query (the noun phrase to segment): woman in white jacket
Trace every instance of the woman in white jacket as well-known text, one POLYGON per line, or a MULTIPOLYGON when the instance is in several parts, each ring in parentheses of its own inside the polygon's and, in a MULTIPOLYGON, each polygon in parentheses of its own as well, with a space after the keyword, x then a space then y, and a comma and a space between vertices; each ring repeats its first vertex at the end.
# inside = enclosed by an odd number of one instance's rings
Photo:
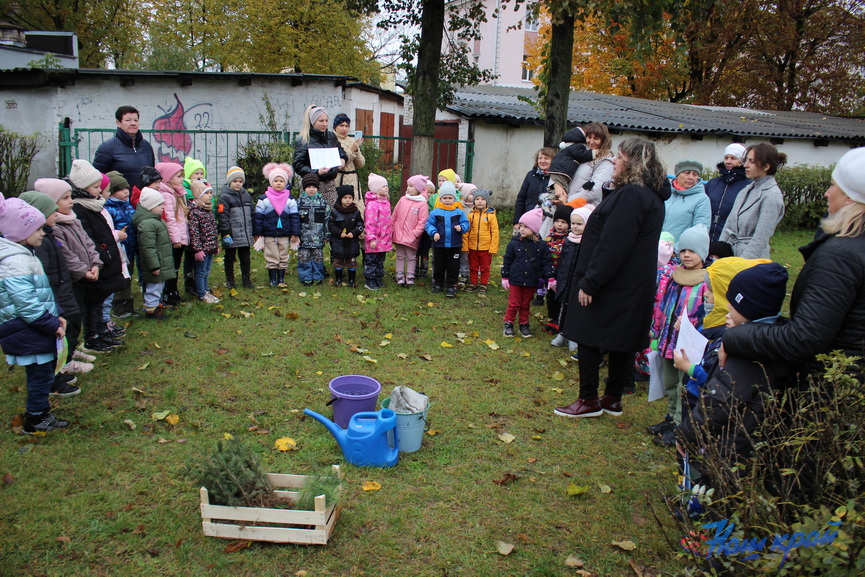
POLYGON ((585 133, 587 148, 598 151, 594 160, 579 165, 570 185, 568 197, 568 203, 578 198, 585 198, 587 204, 598 205, 602 199, 602 185, 613 178, 613 160, 615 156, 612 152, 612 141, 607 127, 603 123, 592 122, 582 128, 585 133))

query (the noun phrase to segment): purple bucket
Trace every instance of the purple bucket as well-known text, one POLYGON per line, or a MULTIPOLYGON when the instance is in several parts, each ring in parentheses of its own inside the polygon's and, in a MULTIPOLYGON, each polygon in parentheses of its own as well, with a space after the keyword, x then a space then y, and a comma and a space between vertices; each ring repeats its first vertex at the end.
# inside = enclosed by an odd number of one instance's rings
POLYGON ((331 403, 333 407, 333 420, 339 427, 346 429, 352 416, 357 413, 361 412, 376 411, 377 399, 382 385, 375 379, 360 375, 346 375, 337 377, 330 381, 329 388, 332 395, 331 403))

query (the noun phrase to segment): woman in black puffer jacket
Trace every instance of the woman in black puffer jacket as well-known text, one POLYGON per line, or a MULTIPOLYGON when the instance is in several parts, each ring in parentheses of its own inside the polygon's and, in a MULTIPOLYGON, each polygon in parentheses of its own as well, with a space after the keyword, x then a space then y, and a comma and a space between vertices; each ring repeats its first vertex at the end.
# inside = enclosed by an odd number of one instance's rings
POLYGON ((517 196, 515 203, 513 220, 514 230, 519 229, 519 219, 526 212, 541 205, 541 197, 546 195, 549 182, 549 176, 547 172, 556 153, 555 149, 545 146, 536 152, 534 166, 526 175, 517 196))
POLYGON ((319 191, 329 206, 336 202, 336 178, 338 174, 338 170, 345 166, 348 156, 342 148, 336 135, 328 129, 329 115, 323 108, 309 105, 304 113, 299 137, 296 142, 293 166, 298 177, 302 177, 309 173, 316 172, 320 180, 319 191), (340 165, 332 167, 313 169, 309 153, 309 148, 336 148, 340 158, 340 165))

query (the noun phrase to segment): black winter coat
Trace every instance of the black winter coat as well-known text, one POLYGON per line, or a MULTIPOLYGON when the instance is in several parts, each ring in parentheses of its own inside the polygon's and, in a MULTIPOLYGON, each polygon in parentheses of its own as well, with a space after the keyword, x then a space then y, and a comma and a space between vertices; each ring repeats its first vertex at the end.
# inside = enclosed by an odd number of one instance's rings
POLYGON ((580 247, 580 243, 574 243, 566 238, 561 251, 556 272, 556 299, 563 304, 567 302, 567 294, 568 288, 576 262, 580 247))
POLYGON ((511 285, 526 287, 537 287, 540 279, 546 281, 555 275, 548 245, 543 240, 531 240, 523 238, 515 238, 508 243, 503 260, 501 275, 502 279, 508 279, 511 285))
POLYGON ((53 234, 53 227, 43 226, 45 236, 40 246, 34 248, 34 253, 41 263, 54 295, 55 301, 60 309, 60 316, 70 317, 81 313, 73 293, 71 277, 63 253, 60 242, 53 234))
POLYGON ((589 217, 582 238, 576 264, 568 289, 568 306, 561 333, 570 340, 592 347, 620 352, 635 352, 649 345, 649 331, 656 288, 658 243, 665 215, 664 202, 671 194, 668 182, 662 190, 656 191, 641 185, 630 184, 611 191, 605 191, 605 197, 589 217), (577 293, 581 290, 593 297, 593 302, 587 306, 580 306, 577 293))
POLYGON ((514 210, 513 224, 518 224, 521 216, 526 212, 535 208, 540 204, 539 200, 541 196, 547 194, 547 188, 549 184, 549 175, 538 168, 534 168, 527 173, 517 195, 514 210))
POLYGON ((865 356, 865 234, 855 237, 841 237, 827 235, 817 239, 800 249, 805 259, 805 263, 792 290, 790 304, 790 322, 780 327, 749 323, 726 330, 723 347, 729 355, 760 361, 795 362, 806 363, 806 369, 813 374, 822 374, 821 365, 814 360, 815 355, 841 349, 846 355, 865 356))
MULTIPOLYGON (((321 132, 310 128, 309 141, 297 140, 296 145, 293 166, 296 173, 301 178, 307 174, 318 171, 312 169, 308 149, 311 148, 337 148, 341 159, 348 161, 348 156, 342 148, 336 135, 330 131, 321 132)), ((338 174, 339 167, 333 167, 324 175, 319 175, 320 182, 325 182, 334 180, 338 174)))
POLYGON ((340 212, 340 208, 332 207, 329 215, 327 224, 330 235, 331 255, 335 258, 351 259, 357 257, 360 253, 360 244, 359 235, 364 231, 364 223, 360 211, 355 207, 352 212, 340 212), (352 233, 353 238, 342 238, 341 235, 343 231, 352 233))
POLYGON ((216 208, 217 224, 220 237, 231 236, 233 241, 231 247, 239 248, 252 246, 253 242, 252 218, 253 208, 251 195, 243 188, 239 191, 232 190, 228 184, 223 184, 216 208))
POLYGON ((728 216, 739 192, 753 181, 746 177, 744 167, 736 167, 730 170, 726 169, 724 163, 719 163, 717 167, 721 175, 708 181, 705 186, 705 193, 710 198, 711 214, 711 220, 709 232, 711 242, 717 241, 723 231, 728 216))
POLYGON ((142 166, 155 166, 155 157, 153 149, 149 142, 143 138, 142 132, 138 132, 134 139, 118 127, 114 137, 101 143, 94 154, 93 166, 103 174, 113 170, 121 172, 131 188, 140 185, 140 170, 142 166))
POLYGON ((108 295, 126 288, 128 281, 123 277, 119 250, 111 229, 102 214, 91 210, 79 204, 74 204, 73 209, 85 232, 93 241, 97 252, 103 263, 97 282, 88 284, 88 289, 85 293, 85 301, 89 303, 103 302, 108 295))

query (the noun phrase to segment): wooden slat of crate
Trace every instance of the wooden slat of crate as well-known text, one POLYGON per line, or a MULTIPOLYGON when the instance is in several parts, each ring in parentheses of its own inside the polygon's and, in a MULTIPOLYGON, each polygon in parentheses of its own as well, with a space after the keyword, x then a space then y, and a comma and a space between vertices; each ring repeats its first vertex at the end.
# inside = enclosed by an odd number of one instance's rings
POLYGON ((210 536, 231 539, 251 540, 284 543, 311 544, 326 544, 333 532, 341 507, 332 508, 330 516, 325 526, 317 526, 313 529, 232 525, 208 522, 203 522, 203 531, 206 536, 210 536))

